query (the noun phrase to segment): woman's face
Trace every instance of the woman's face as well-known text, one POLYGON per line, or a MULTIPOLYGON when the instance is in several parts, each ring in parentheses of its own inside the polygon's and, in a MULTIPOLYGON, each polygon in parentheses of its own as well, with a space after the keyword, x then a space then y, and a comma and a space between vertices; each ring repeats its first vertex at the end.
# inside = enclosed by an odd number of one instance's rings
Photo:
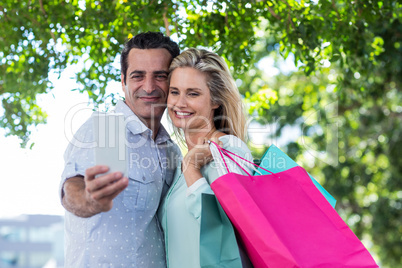
POLYGON ((191 67, 176 68, 171 75, 168 98, 167 102, 169 115, 175 127, 181 128, 185 131, 190 129, 194 130, 196 129, 206 131, 206 133, 213 128, 213 120, 214 110, 220 106, 218 105, 213 105, 211 101, 210 91, 207 85, 207 75, 191 67))

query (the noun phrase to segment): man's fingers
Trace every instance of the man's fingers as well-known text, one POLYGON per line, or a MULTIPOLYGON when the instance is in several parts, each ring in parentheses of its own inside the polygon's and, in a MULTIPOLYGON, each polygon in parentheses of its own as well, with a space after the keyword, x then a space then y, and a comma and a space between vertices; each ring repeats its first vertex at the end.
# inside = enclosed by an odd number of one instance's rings
POLYGON ((86 168, 85 174, 85 178, 88 182, 89 181, 94 179, 96 175, 102 174, 107 172, 110 169, 107 166, 99 165, 91 167, 87 169, 86 168))
POLYGON ((120 172, 114 172, 104 175, 100 176, 95 179, 87 181, 86 182, 86 189, 88 192, 92 192, 97 191, 115 182, 123 177, 123 174, 120 172))
POLYGON ((122 174, 119 172, 115 172, 98 177, 91 181, 87 182, 86 188, 87 194, 87 199, 96 212, 96 213, 109 211, 113 206, 113 199, 119 194, 128 186, 129 182, 128 177, 122 177, 122 174))
POLYGON ((124 178, 119 178, 116 182, 116 180, 96 190, 91 192, 89 191, 91 198, 95 200, 96 201, 101 202, 102 199, 105 199, 112 200, 128 186, 128 178, 126 177, 122 177, 124 178))
POLYGON ((118 186, 117 186, 113 189, 111 189, 112 194, 104 196, 105 199, 109 199, 112 200, 124 190, 128 185, 128 178, 126 177, 124 178, 122 178, 119 182, 121 181, 122 185, 118 186), (122 180, 126 180, 127 181, 122 181, 122 180))

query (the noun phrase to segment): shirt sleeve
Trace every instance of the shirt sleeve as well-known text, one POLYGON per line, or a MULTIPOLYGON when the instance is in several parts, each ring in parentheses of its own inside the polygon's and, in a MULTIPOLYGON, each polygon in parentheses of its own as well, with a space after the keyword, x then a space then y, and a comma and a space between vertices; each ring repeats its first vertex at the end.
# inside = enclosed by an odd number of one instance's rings
MULTIPOLYGON (((192 214, 199 223, 201 222, 201 197, 202 193, 214 194, 210 186, 210 184, 220 177, 227 173, 226 167, 217 161, 217 155, 213 153, 214 157, 214 161, 213 161, 201 169, 201 172, 205 179, 206 180, 200 179, 196 183, 201 180, 201 182, 193 188, 187 191, 186 203, 186 207, 190 214, 192 214)), ((246 145, 241 141, 241 146, 233 146, 233 141, 229 140, 223 147, 237 155, 250 161, 252 161, 252 156, 250 151, 246 145)), ((245 175, 247 174, 235 163, 228 157, 224 156, 227 165, 230 172, 245 175)), ((252 174, 252 170, 249 165, 246 165, 243 160, 241 162, 237 160, 237 162, 250 174, 252 174)), ((240 140, 237 137, 234 144, 237 145, 240 140)), ((235 156, 231 157, 236 160, 235 156)), ((194 184, 189 187, 191 188, 194 184)))
POLYGON ((64 196, 63 187, 64 183, 67 179, 78 176, 85 176, 85 170, 95 164, 94 153, 93 149, 95 146, 93 131, 92 120, 89 119, 81 126, 70 141, 68 146, 64 154, 64 160, 65 162, 64 169, 61 176, 61 181, 59 186, 59 190, 60 198, 64 196))
POLYGON ((208 183, 206 179, 204 178, 206 177, 203 177, 199 179, 189 187, 188 186, 186 196, 188 196, 195 192, 196 190, 204 184, 207 184, 208 183))

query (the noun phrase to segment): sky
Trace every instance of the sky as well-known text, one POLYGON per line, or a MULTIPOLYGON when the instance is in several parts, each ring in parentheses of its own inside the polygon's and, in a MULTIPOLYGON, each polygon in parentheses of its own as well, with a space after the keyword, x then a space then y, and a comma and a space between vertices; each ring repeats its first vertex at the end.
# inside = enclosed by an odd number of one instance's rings
MULTIPOLYGON (((92 114, 92 107, 88 106, 88 95, 70 90, 77 87, 74 78, 74 67, 68 67, 58 80, 54 75, 51 79, 55 88, 50 93, 38 96, 38 104, 48 113, 47 124, 42 124, 33 129, 28 145, 35 143, 32 149, 21 149, 18 138, 14 136, 4 137, 4 130, 0 129, 0 165, 2 173, 0 184, 0 218, 6 218, 24 214, 38 214, 63 215, 64 211, 59 199, 58 193, 59 185, 64 164, 63 155, 69 140, 77 129, 92 114)), ((108 92, 118 93, 121 89, 121 83, 109 83, 108 92)))

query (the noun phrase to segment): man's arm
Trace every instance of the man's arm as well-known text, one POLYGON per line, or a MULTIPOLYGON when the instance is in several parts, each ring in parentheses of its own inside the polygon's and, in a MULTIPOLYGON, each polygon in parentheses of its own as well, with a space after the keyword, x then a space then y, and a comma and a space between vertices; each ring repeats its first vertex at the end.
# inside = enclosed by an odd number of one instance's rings
POLYGON ((128 185, 128 178, 123 176, 121 172, 116 172, 96 177, 95 176, 102 174, 108 171, 107 166, 93 166, 95 167, 88 168, 85 173, 85 177, 73 177, 66 180, 63 186, 63 190, 64 194, 62 198, 62 202, 65 209, 79 217, 91 217, 101 212, 105 212, 111 210, 113 206, 113 199, 125 189, 128 185))

